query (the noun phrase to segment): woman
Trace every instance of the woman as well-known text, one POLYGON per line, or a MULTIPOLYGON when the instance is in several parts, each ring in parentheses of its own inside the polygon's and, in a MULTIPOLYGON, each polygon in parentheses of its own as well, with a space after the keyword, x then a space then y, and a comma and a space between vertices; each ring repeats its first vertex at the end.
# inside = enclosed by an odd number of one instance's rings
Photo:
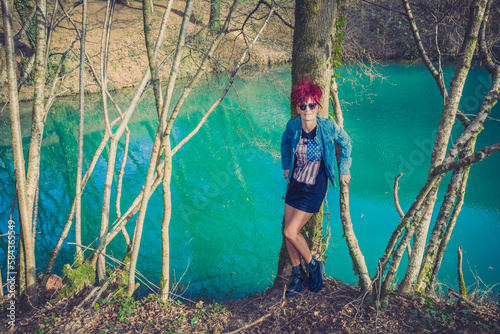
POLYGON ((346 185, 350 182, 350 173, 352 141, 345 131, 336 124, 334 120, 317 116, 321 106, 319 102, 323 93, 321 87, 306 79, 291 88, 291 102, 301 116, 289 121, 283 134, 281 146, 282 166, 286 180, 289 184, 286 195, 284 216, 285 224, 283 233, 286 239, 287 250, 293 267, 291 280, 287 287, 286 296, 293 296, 308 284, 311 291, 317 292, 322 288, 323 282, 324 264, 313 259, 305 239, 300 232, 302 228, 314 213, 318 212, 326 194, 329 179, 334 185, 335 142, 341 146, 340 170, 339 182, 346 185), (301 268, 301 255, 306 265, 307 275, 301 268))

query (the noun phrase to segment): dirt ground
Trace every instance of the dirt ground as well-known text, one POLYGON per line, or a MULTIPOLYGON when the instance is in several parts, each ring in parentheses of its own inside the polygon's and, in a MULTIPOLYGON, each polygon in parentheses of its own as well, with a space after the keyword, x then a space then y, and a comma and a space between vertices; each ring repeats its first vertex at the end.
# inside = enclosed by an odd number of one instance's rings
POLYGON ((29 312, 17 311, 15 328, 7 324, 6 298, 3 301, 0 332, 5 333, 193 333, 399 333, 500 333, 500 306, 495 302, 465 303, 452 297, 447 301, 413 296, 390 295, 387 303, 374 302, 367 296, 360 293, 357 287, 346 284, 328 276, 323 289, 318 294, 305 291, 295 297, 283 298, 283 288, 270 288, 262 293, 242 299, 218 303, 205 300, 190 301, 179 298, 163 305, 154 294, 138 302, 128 299, 111 297, 112 292, 101 295, 96 304, 86 304, 81 308, 76 308, 89 293, 90 287, 71 299, 54 299, 47 301, 43 307, 29 312))
MULTIPOLYGON (((107 70, 109 91, 138 85, 148 65, 144 37, 142 1, 117 2, 114 10, 110 40, 107 70)), ((58 96, 78 94, 79 62, 79 50, 80 46, 75 27, 81 28, 81 14, 82 6, 77 6, 70 14, 71 20, 63 19, 50 38, 49 60, 53 65, 49 71, 53 74, 57 67, 61 54, 68 51, 66 60, 63 68, 64 78, 58 90, 58 96)), ((249 14, 255 7, 255 2, 243 2, 234 13, 230 30, 234 30, 227 35, 214 55, 206 72, 220 72, 232 69, 249 40, 264 21, 269 9, 263 5, 253 15, 260 20, 248 20, 243 31, 238 30, 249 14)), ((216 34, 207 27, 211 3, 207 0, 198 0, 195 4, 191 17, 183 60, 178 75, 179 79, 194 74, 197 65, 216 34)), ((291 61, 292 30, 281 23, 278 18, 273 17, 268 26, 252 49, 246 66, 265 66, 291 61)), ((95 80, 94 73, 100 78, 101 48, 102 30, 106 9, 106 0, 89 0, 88 7, 86 50, 91 60, 91 66, 87 65, 85 91, 90 92, 100 92, 99 87, 95 80)), ((168 19, 165 41, 160 48, 159 59, 163 60, 175 50, 185 7, 185 1, 174 1, 171 13, 168 19)), ((34 54, 29 42, 25 36, 17 43, 18 51, 16 59, 19 65, 18 74, 22 73, 21 58, 34 54)), ((156 2, 153 17, 153 36, 157 36, 165 7, 165 2, 156 2)), ((33 86, 26 85, 21 88, 20 100, 31 100, 33 95, 33 86)), ((170 70, 170 57, 161 68, 162 80, 167 80, 170 70)), ((288 19, 293 20, 293 8, 290 4, 288 8, 282 8, 279 13, 288 19)), ((225 18, 228 11, 228 4, 222 1, 221 12, 221 20, 225 18)), ((15 31, 19 30, 21 22, 18 16, 14 18, 15 31)), ((56 18, 64 16, 64 12, 58 7, 56 18)), ((65 10, 69 10, 71 4, 64 2, 65 10)), ((52 15, 53 7, 49 4, 48 12, 52 15)), ((48 80, 47 94, 51 85, 48 80)))

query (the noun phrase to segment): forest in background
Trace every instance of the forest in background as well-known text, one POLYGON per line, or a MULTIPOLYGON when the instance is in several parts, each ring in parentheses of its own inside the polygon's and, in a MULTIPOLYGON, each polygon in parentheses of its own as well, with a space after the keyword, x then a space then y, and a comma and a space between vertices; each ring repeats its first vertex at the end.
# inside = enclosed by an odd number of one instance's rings
MULTIPOLYGON (((145 48, 138 54, 139 80, 131 80, 137 91, 126 110, 120 110, 109 94, 110 90, 120 88, 112 85, 112 68, 122 60, 112 58, 112 19, 116 4, 108 1, 102 23, 101 46, 95 49, 100 58, 85 52, 87 1, 83 0, 75 8, 82 4, 80 28, 65 10, 60 11, 43 1, 25 11, 25 21, 17 20, 19 29, 13 30, 13 3, 3 0, 3 52, 6 56, 0 65, 1 84, 7 92, 3 107, 9 103, 17 195, 13 202, 20 212, 20 254, 7 275, 15 270, 21 274, 16 284, 20 300, 28 307, 37 305, 43 300, 49 279, 58 280, 51 274, 55 260, 74 220, 76 228, 75 265, 64 270, 68 279, 63 303, 67 308, 67 297, 79 296, 80 301, 76 308, 94 309, 103 293, 107 293, 106 302, 119 291, 127 297, 114 304, 130 315, 137 304, 131 297, 137 286, 135 278, 143 225, 149 198, 160 184, 164 200, 162 226, 163 266, 158 301, 164 305, 173 300, 169 298, 168 226, 172 209, 170 188, 173 155, 194 136, 210 114, 224 98, 240 68, 252 58, 250 50, 267 35, 275 36, 265 29, 272 19, 287 26, 293 23, 295 31, 291 42, 292 82, 305 75, 311 76, 327 91, 334 107, 333 116, 341 127, 343 118, 335 85, 335 70, 342 62, 384 59, 422 59, 434 78, 443 98, 443 115, 432 156, 428 179, 408 213, 401 212, 401 221, 391 237, 374 277, 369 277, 361 250, 357 244, 349 214, 349 188, 341 186, 341 218, 356 273, 360 280, 358 288, 351 291, 361 303, 372 300, 377 312, 395 290, 394 279, 401 258, 407 249, 410 261, 405 278, 397 289, 403 295, 421 294, 424 302, 445 303, 433 299, 433 285, 446 244, 463 201, 469 168, 473 164, 500 150, 499 143, 476 151, 475 140, 498 97, 499 82, 497 1, 478 1, 417 2, 413 15, 407 0, 398 10, 385 2, 352 1, 333 5, 324 1, 315 2, 297 1, 295 10, 288 1, 280 4, 260 1, 256 5, 244 0, 244 11, 237 11, 237 2, 222 8, 223 25, 199 24, 193 1, 187 1, 181 15, 179 37, 166 49, 161 41, 168 39, 168 14, 176 12, 171 0, 162 16, 154 17, 153 2, 145 1, 142 7, 145 48), (62 234, 42 277, 36 277, 34 244, 40 153, 44 123, 55 97, 65 94, 65 81, 72 73, 77 77, 80 111, 78 163, 75 203, 62 234), (158 116, 158 125, 144 186, 131 206, 122 215, 120 205, 120 192, 126 153, 120 171, 115 170, 119 140, 129 134, 127 123, 147 85, 153 86, 158 116), (170 136, 173 124, 185 100, 202 74, 215 68, 230 70, 228 84, 197 126, 176 147, 171 147, 170 136), (81 197, 85 184, 104 148, 109 145, 98 248, 88 257, 84 257, 79 220, 82 206, 81 197), (105 133, 89 167, 83 176, 81 151, 85 108, 86 78, 93 78, 93 84, 103 96, 105 133), (492 77, 492 85, 476 115, 471 118, 458 110, 461 92, 473 60, 481 60, 492 77), (33 92, 33 116, 27 170, 25 166, 19 126, 19 87, 23 85, 33 92), (105 265, 106 245, 121 232, 127 252, 120 266, 121 278, 108 272, 105 265), (50 52, 50 40, 55 37, 55 27, 65 18, 74 28, 73 41, 66 51, 50 52), (453 175, 428 245, 426 239, 437 190, 445 174, 452 171, 453 175), (173 108, 169 110, 177 79, 182 72, 190 81, 173 108), (456 61, 455 75, 448 86, 442 75, 441 61, 456 61), (450 131, 456 117, 463 123, 464 131, 449 149, 450 131), (17 43, 27 37, 32 47, 32 56, 25 60, 17 43), (134 235, 129 237, 123 226, 137 214, 134 235), (370 10, 379 7, 389 16, 376 18, 370 10), (110 211, 115 204, 118 220, 110 224, 110 211), (401 29, 397 40, 389 38, 391 28, 401 29), (108 112, 108 104, 119 115, 113 120, 108 112), (200 36, 207 38, 209 43, 192 44, 200 36), (74 55, 78 68, 64 61, 74 55), (118 197, 111 199, 111 187, 117 187, 118 197), (298 21, 289 20, 293 10, 298 21), (34 36, 30 28, 35 17, 34 36), (229 45, 231 53, 220 51, 229 45), (344 22, 364 22, 350 26, 344 22), (161 71, 164 63, 169 70, 161 71), (117 174, 119 183, 113 185, 117 174), (52 20, 48 20, 51 9, 52 20)), ((491 314, 469 300, 463 292, 450 292, 447 298, 457 298, 452 307, 460 307, 465 303, 487 317, 491 314)), ((319 255, 324 247, 321 220, 316 217, 310 240, 319 255)), ((278 277, 288 266, 279 260, 278 277)), ((286 304, 283 300, 272 305, 281 311, 286 304)), ((395 201, 397 206, 397 177, 395 183, 395 201)), ((270 311, 261 322, 275 314, 270 311)), ((211 1, 210 11, 219 1, 211 1)), ((268 59, 259 64, 274 63, 268 59)), ((121 58, 133 58, 130 53, 121 58)), ((193 316, 191 325, 198 323, 193 316)))
MULTIPOLYGON (((408 25, 401 4, 390 0, 365 1, 361 0, 342 1, 340 13, 345 19, 345 23, 341 29, 345 36, 341 58, 345 63, 360 62, 403 61, 422 62, 408 25)), ((139 47, 142 39, 141 26, 142 22, 141 1, 117 1, 111 39, 109 59, 117 63, 110 68, 109 79, 110 90, 139 85, 141 68, 147 61, 146 52, 139 47)), ((439 20, 439 32, 437 36, 441 55, 444 61, 452 62, 457 58, 467 20, 468 1, 451 1, 419 0, 412 3, 422 36, 422 41, 432 59, 436 60, 438 56, 435 50, 435 20, 439 20)), ((285 1, 279 9, 280 17, 272 16, 266 32, 254 47, 247 65, 257 67, 290 63, 294 20, 294 1, 285 1)), ((209 41, 210 1, 200 1, 195 8, 193 14, 195 25, 189 33, 193 48, 207 47, 209 41)), ((61 54, 75 38, 66 32, 73 28, 69 22, 62 21, 59 28, 54 29, 47 81, 53 80, 61 54)), ((234 48, 244 48, 244 42, 233 34, 227 36, 209 65, 209 72, 224 72, 230 68, 234 48)), ((101 37, 97 29, 103 22, 98 13, 103 10, 105 2, 95 1, 89 3, 89 24, 95 32, 91 37, 87 52, 93 57, 98 57, 101 37)), ((60 95, 78 94, 78 75, 75 69, 78 65, 78 56, 74 50, 66 58, 62 71, 66 75, 60 95)), ((19 76, 29 68, 29 60, 34 55, 33 42, 35 38, 32 30, 31 35, 25 34, 16 41, 16 58, 19 76)), ((183 0, 173 3, 174 14, 168 24, 167 39, 172 43, 177 38, 175 27, 180 25, 183 0)), ((257 8, 254 15, 262 16, 267 7, 263 4, 256 6, 259 2, 247 0, 241 3, 237 20, 244 20, 248 14, 257 8)), ((500 24, 491 24, 489 28, 491 50, 498 60, 500 56, 500 24)), ((27 3, 16 7, 14 26, 18 30, 29 15, 31 6, 27 3)), ((0 63, 0 103, 5 100, 6 88, 5 63, 0 63)), ((182 63, 179 78, 193 76, 194 67, 190 63, 182 63)), ((20 86, 20 100, 32 100, 32 91, 24 86, 20 86)), ((500 11, 495 6, 491 13, 491 22, 500 22, 500 11)), ((89 83, 84 89, 88 92, 98 92, 98 86, 89 83)), ((26 85, 31 86, 33 82, 33 74, 27 77, 26 85)), ((221 11, 227 10, 228 4, 221 1, 221 11)), ((161 5, 157 4, 158 8, 155 15, 160 15, 161 5)), ((3 45, 3 35, 0 31, 0 41, 3 45)), ((56 2, 48 2, 49 9, 56 2)), ((95 70, 99 70, 99 64, 95 64, 95 70)), ((73 12, 78 13, 78 6, 73 12)))

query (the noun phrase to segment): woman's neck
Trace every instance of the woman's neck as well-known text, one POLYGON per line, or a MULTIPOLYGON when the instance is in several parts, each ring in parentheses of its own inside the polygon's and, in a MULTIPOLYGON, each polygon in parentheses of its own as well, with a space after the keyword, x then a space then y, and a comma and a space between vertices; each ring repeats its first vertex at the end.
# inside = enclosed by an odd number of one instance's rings
POLYGON ((317 125, 317 120, 316 118, 312 120, 303 120, 302 118, 302 129, 307 133, 311 132, 317 125))

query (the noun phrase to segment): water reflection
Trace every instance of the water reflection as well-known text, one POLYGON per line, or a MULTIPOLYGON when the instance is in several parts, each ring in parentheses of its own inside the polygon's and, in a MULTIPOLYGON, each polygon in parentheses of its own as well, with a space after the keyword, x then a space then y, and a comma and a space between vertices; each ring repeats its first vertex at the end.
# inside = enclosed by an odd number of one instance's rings
MULTIPOLYGON (((236 84, 237 95, 232 91, 226 100, 209 118, 198 134, 174 156, 172 187, 173 212, 170 227, 172 278, 190 293, 220 298, 237 298, 263 290, 272 283, 276 270, 285 188, 279 157, 281 135, 289 115, 288 95, 289 71, 283 68, 266 73, 240 78, 236 84)), ((354 141, 351 193, 351 209, 355 230, 370 271, 374 271, 378 259, 399 219, 393 204, 392 189, 393 177, 403 171, 399 194, 403 211, 408 209, 425 180, 429 163, 428 146, 434 139, 433 133, 439 122, 442 102, 433 80, 423 67, 394 65, 378 68, 384 79, 369 80, 362 77, 355 85, 345 82, 340 85, 346 128, 354 141)), ((40 206, 37 245, 37 266, 42 270, 67 218, 73 198, 76 173, 77 104, 75 98, 66 98, 55 104, 48 118, 42 150, 40 186, 40 206)), ((465 205, 444 259, 439 279, 454 285, 456 249, 461 244, 465 251, 465 258, 484 281, 493 284, 499 280, 500 258, 483 255, 500 253, 500 245, 496 240, 500 229, 499 200, 500 178, 497 172, 500 158, 497 154, 478 164, 471 171, 465 205)), ((157 124, 152 95, 149 91, 142 99, 130 123, 131 138, 120 211, 126 210, 142 187, 157 124)), ((151 281, 158 283, 161 269, 161 242, 162 194, 159 188, 151 198, 146 218, 138 268, 151 281)), ((331 188, 328 194, 332 238, 327 253, 327 273, 350 283, 356 282, 340 225, 338 206, 338 189, 331 188)), ((84 190, 83 243, 91 244, 99 234, 102 194, 108 152, 106 148, 84 190)), ((175 123, 173 134, 174 145, 187 135, 216 98, 225 77, 212 79, 193 92, 175 123)), ((2 223, 7 221, 14 192, 10 128, 6 125, 0 127, 0 215, 2 223)), ((88 166, 103 133, 102 111, 98 97, 89 97, 85 126, 84 165, 88 166)), ((487 79, 486 71, 472 70, 463 96, 474 96, 487 79)), ((499 122, 487 122, 485 131, 479 138, 477 148, 498 142, 499 122)), ((108 252, 120 260, 123 255, 124 241, 119 235, 108 248, 108 252)), ((63 264, 73 262, 73 246, 65 245, 57 264, 59 273, 63 264)), ((23 145, 28 145, 30 115, 23 115, 23 145)), ((126 91, 117 93, 123 108, 131 95, 126 91)), ((123 151, 123 139, 119 146, 116 168, 120 167, 123 151)), ((473 275, 465 269, 466 281, 472 283, 473 275)), ((462 128, 457 122, 453 133, 455 138, 462 128)), ((134 220, 127 225, 128 233, 133 234, 134 220)), ((465 108, 473 105, 473 98, 469 98, 465 108)), ((116 213, 111 211, 110 221, 116 219, 116 213)), ((5 234, 6 224, 2 224, 0 232, 5 234)), ((69 241, 75 240, 71 231, 69 241)))

